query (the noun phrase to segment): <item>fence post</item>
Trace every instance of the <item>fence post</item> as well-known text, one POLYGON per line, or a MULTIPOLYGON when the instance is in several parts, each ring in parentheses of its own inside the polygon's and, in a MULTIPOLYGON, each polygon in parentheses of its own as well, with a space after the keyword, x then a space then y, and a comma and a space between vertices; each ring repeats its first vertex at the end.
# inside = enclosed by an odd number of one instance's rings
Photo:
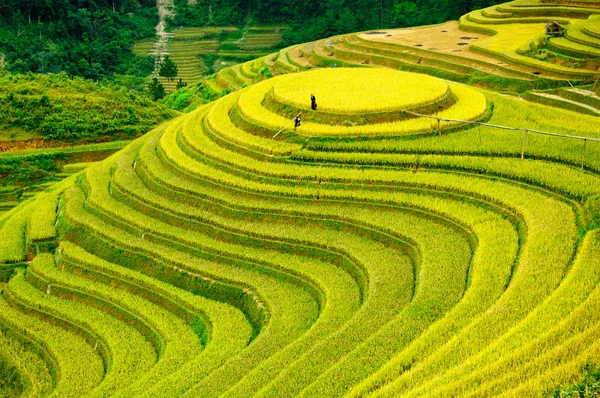
POLYGON ((585 157, 587 145, 587 139, 584 139, 584 145, 582 153, 581 165, 582 171, 584 168, 585 157))
POLYGON ((437 126, 438 133, 441 137, 440 121, 439 117, 438 116, 439 108, 437 109, 436 110, 437 126))
POLYGON ((524 131, 523 139, 522 150, 521 159, 524 159, 525 145, 526 147, 527 134, 528 130, 526 128, 524 131))

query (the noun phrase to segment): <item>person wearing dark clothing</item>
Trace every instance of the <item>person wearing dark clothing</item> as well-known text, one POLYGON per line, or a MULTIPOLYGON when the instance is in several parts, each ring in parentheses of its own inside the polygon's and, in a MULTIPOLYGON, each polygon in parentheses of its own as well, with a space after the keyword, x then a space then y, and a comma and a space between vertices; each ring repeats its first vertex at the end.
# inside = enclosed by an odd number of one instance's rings
POLYGON ((314 112, 317 108, 316 97, 315 98, 314 94, 311 94, 311 108, 314 112))
POLYGON ((298 113, 294 119, 294 124, 295 124, 294 128, 296 129, 299 125, 300 127, 301 122, 300 115, 301 115, 299 112, 299 115, 298 113))

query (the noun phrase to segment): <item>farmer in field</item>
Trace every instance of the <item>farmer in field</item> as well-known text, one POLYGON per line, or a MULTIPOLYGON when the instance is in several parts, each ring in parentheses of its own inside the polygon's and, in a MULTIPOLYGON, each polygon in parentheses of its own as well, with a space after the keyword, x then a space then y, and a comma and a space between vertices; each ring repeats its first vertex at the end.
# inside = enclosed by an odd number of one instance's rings
POLYGON ((294 125, 295 123, 294 129, 296 129, 299 125, 300 127, 301 121, 300 117, 301 113, 299 113, 295 116, 294 121, 294 125))
POLYGON ((317 107, 316 98, 314 94, 311 94, 311 109, 314 111, 316 111, 317 107))

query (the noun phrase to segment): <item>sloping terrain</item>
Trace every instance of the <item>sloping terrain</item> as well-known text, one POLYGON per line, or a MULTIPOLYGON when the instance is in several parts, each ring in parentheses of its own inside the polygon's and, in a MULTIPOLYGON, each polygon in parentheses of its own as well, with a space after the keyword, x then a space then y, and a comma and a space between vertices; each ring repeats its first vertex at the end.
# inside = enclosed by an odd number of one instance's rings
POLYGON ((124 147, 133 139, 140 136, 159 124, 177 114, 161 104, 152 101, 133 89, 129 90, 115 84, 106 82, 99 83, 61 74, 34 75, 10 74, 0 72, 0 102, 2 109, 0 113, 0 213, 3 213, 70 174, 78 171, 85 165, 65 166, 74 163, 86 163, 101 160, 124 147))
MULTIPOLYGON (((257 58, 268 54, 282 42, 281 31, 287 27, 249 27, 243 30, 233 27, 180 28, 168 33, 158 42, 147 40, 136 43, 133 50, 140 55, 151 55, 157 57, 161 57, 168 54, 178 67, 178 75, 176 79, 189 84, 198 82, 208 75, 233 65, 237 65, 240 61, 257 58)), ((176 85, 165 78, 158 78, 170 92, 176 85)))
MULTIPOLYGON (((600 322, 600 143, 598 87, 594 45, 597 31, 598 2, 516 2, 470 13, 457 22, 420 28, 355 33, 298 45, 222 70, 213 78, 180 91, 175 95, 227 95, 206 105, 191 101, 188 113, 158 127, 100 163, 73 167, 73 174, 0 215, 0 372, 10 372, 13 392, 31 396, 311 396, 538 397, 581 379, 585 366, 598 361, 600 322), (563 37, 540 39, 547 20, 558 20, 566 29, 563 37)), ((0 201, 15 202, 15 191, 0 190, 0 201)))
MULTIPOLYGON (((202 87, 209 87, 220 96, 223 90, 237 90, 249 79, 256 81, 264 78, 266 67, 270 74, 288 73, 315 67, 353 66, 370 67, 385 67, 417 72, 505 93, 521 95, 524 99, 592 114, 599 112, 598 101, 597 91, 600 78, 600 3, 594 1, 562 4, 532 0, 518 0, 466 14, 458 22, 452 21, 443 24, 423 27, 362 32, 338 36, 286 48, 266 58, 257 66, 253 65, 255 72, 251 74, 231 68, 221 71, 216 78, 217 88, 211 78, 202 82, 202 87), (545 24, 555 20, 564 26, 563 37, 545 37, 545 24), (575 86, 587 91, 587 95, 583 97, 570 90, 575 86)), ((188 89, 191 93, 190 104, 199 103, 193 96, 201 90, 188 89)), ((252 69, 248 62, 246 70, 252 69)))
POLYGON ((421 75, 388 70, 338 67, 276 77, 231 94, 154 130, 111 157, 63 181, 0 217, 0 262, 2 266, 0 337, 11 343, 0 347, 0 356, 11 359, 30 395, 81 396, 365 396, 536 396, 579 378, 584 365, 597 359, 600 239, 600 136, 596 117, 534 104, 421 75), (441 118, 489 122, 477 125, 428 119, 437 112, 441 118), (534 129, 588 138, 584 140, 534 134, 534 129), (295 129, 290 117, 300 111, 302 123, 295 129), (491 125, 521 127, 532 131, 501 130, 491 125), (317 95, 317 111, 310 110, 310 93, 317 95), (385 82, 403 89, 391 93, 385 82))

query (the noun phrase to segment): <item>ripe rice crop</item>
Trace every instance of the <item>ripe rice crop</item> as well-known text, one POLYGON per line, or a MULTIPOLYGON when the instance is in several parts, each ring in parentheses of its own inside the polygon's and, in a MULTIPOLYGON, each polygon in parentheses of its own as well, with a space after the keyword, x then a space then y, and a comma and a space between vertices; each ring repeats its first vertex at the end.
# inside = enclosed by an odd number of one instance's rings
MULTIPOLYGON (((72 396, 368 396, 536 396, 579 380, 582 367, 600 354, 599 280, 600 146, 570 138, 534 135, 532 129, 574 136, 598 137, 597 119, 414 73, 372 68, 340 67, 277 76, 243 89, 164 124, 103 161, 92 164, 0 218, 0 343, 0 356, 15 355, 14 365, 36 393, 72 396), (439 118, 488 121, 494 124, 529 129, 529 133, 435 120, 439 118), (302 111, 302 124, 295 129, 288 116, 302 111), (311 92, 317 96, 318 111, 309 110, 311 92), (418 117, 404 110, 419 110, 434 119, 418 117)), ((427 50, 421 48, 422 63, 411 51, 395 58, 393 45, 369 49, 369 35, 387 37, 383 32, 371 32, 356 40, 341 36, 285 50, 261 60, 230 68, 219 75, 222 86, 251 84, 264 66, 278 72, 338 61, 338 53, 351 59, 417 70, 447 65, 459 56, 428 61, 427 50)), ((529 18, 534 9, 521 2, 473 15, 475 19, 529 18)), ((459 74, 472 70, 461 64, 452 69, 459 74)), ((519 81, 531 87, 540 82, 519 81)))
MULTIPOLYGON (((428 118, 413 118, 395 122, 355 126, 337 125, 330 125, 306 122, 296 129, 297 134, 309 136, 332 136, 342 137, 365 136, 388 136, 413 134, 437 129, 437 120, 428 118)), ((277 86, 276 79, 271 79, 252 87, 251 89, 241 94, 238 100, 238 107, 242 115, 256 124, 272 129, 275 133, 279 130, 285 129, 289 131, 293 130, 293 122, 267 109, 261 105, 262 100, 269 90, 277 86)), ((457 97, 457 103, 439 113, 439 118, 448 118, 462 120, 473 120, 483 116, 487 108, 487 101, 483 94, 467 87, 456 85, 449 85, 450 88, 457 97)), ((457 123, 444 121, 439 124, 442 129, 455 125, 457 123)))
MULTIPOLYGON (((104 373, 103 364, 93 347, 81 336, 38 318, 35 311, 29 310, 27 314, 20 308, 8 303, 12 300, 9 293, 5 291, 0 299, 0 320, 11 329, 22 335, 25 339, 41 345, 42 349, 49 361, 48 365, 52 367, 51 371, 58 376, 57 384, 53 387, 52 393, 62 396, 79 396, 90 392, 101 383, 104 373)), ((23 277, 23 273, 17 273, 14 283, 18 283, 23 277)))
POLYGON ((0 247, 0 263, 10 263, 19 262, 25 260, 26 244, 26 234, 28 214, 33 208, 35 208, 33 204, 29 204, 26 208, 21 207, 10 216, 0 230, 0 241, 2 244, 0 247))
POLYGON ((336 113, 366 113, 395 111, 403 109, 409 109, 432 103, 442 98, 448 90, 447 84, 440 80, 424 75, 415 75, 410 73, 398 71, 360 68, 338 68, 334 70, 318 69, 298 74, 292 74, 284 76, 278 79, 273 88, 274 98, 283 103, 301 109, 309 109, 311 92, 317 97, 318 111, 336 113))

